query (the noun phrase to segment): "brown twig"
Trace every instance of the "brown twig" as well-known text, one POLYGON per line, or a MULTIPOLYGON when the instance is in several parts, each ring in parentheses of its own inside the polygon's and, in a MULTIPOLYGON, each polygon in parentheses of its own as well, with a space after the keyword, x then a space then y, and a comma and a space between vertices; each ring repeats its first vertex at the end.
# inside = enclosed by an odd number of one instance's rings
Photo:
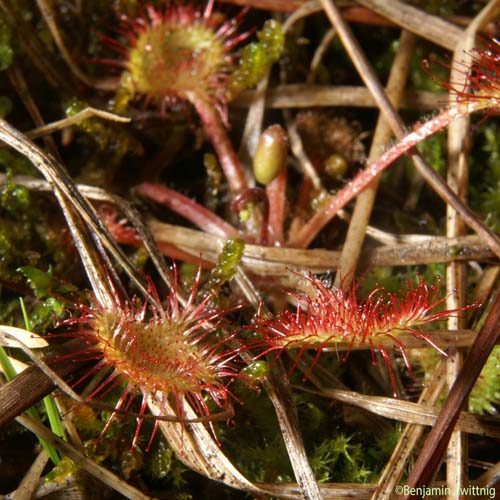
MULTIPOLYGON (((54 381, 52 380, 36 366, 32 365, 9 382, 0 387, 0 427, 25 411, 51 392, 56 386, 54 381)), ((64 356, 82 347, 80 340, 71 340, 59 348, 56 354, 49 355, 45 361, 51 369, 57 372, 59 376, 66 379, 79 370, 83 369, 85 365, 81 363, 75 363, 70 357, 64 356)))

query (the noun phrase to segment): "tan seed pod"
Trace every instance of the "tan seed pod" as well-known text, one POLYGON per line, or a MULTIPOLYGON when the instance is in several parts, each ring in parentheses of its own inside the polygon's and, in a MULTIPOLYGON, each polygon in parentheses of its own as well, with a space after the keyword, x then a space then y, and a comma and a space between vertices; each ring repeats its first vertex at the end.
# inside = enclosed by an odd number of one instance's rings
POLYGON ((259 140, 253 162, 253 170, 255 179, 260 183, 266 185, 276 178, 282 169, 286 167, 288 143, 286 134, 280 125, 272 125, 263 132, 259 140))

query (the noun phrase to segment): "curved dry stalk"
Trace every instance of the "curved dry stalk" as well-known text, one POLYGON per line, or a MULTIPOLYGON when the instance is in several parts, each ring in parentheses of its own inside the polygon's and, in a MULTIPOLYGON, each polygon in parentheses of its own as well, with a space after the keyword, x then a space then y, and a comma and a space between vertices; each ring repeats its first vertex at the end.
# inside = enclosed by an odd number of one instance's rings
POLYGON ((305 152, 300 136, 297 130, 296 121, 291 115, 288 110, 283 110, 284 117, 291 149, 301 168, 305 177, 309 178, 315 189, 320 190, 323 188, 321 179, 317 173, 315 168, 305 152))
POLYGON ((123 123, 128 123, 132 120, 128 117, 120 116, 113 113, 102 110, 89 106, 74 115, 36 128, 25 133, 26 137, 33 139, 57 132, 58 131, 90 118, 97 117, 105 120, 123 123))
POLYGON ((306 79, 306 83, 308 87, 314 84, 316 77, 317 72, 324 56, 330 45, 336 36, 336 32, 334 28, 330 28, 325 34, 320 42, 317 47, 311 60, 309 72, 306 79))
MULTIPOLYGON (((291 113, 287 109, 283 109, 283 115, 286 126, 290 147, 299 165, 303 172, 305 177, 309 178, 313 185, 317 190, 322 189, 322 182, 315 169, 304 150, 302 142, 296 126, 296 122, 292 117, 291 113)), ((287 33, 299 20, 316 12, 316 7, 315 2, 307 2, 289 16, 283 26, 284 33, 287 33)), ((282 66, 281 75, 281 79, 286 81, 286 72, 282 66)))

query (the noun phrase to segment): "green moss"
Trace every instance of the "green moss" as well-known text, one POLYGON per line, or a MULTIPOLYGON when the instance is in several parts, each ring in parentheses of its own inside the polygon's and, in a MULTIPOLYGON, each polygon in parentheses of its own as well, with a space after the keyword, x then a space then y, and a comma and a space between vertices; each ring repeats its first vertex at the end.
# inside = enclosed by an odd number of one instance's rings
POLYGON ((244 249, 244 244, 243 240, 237 239, 230 239, 225 244, 219 256, 217 264, 210 273, 209 279, 204 288, 204 291, 210 293, 218 289, 234 276, 235 273, 243 255, 244 249))
POLYGON ((9 97, 5 96, 0 96, 0 116, 1 118, 5 118, 9 113, 11 113, 13 106, 12 101, 9 97))
POLYGON ((352 443, 352 436, 348 436, 340 432, 332 438, 325 440, 319 445, 315 449, 311 458, 311 465, 319 482, 326 482, 334 480, 338 480, 344 482, 367 482, 371 476, 371 471, 364 465, 365 455, 360 443, 352 443))
POLYGON ((500 403, 500 346, 496 346, 493 350, 478 378, 469 398, 469 411, 476 413, 484 413, 497 414, 500 403))
POLYGON ((147 467, 149 472, 154 478, 161 479, 167 477, 171 470, 173 459, 173 451, 167 446, 165 442, 161 439, 151 453, 151 455, 147 461, 147 467))
POLYGON ((0 164, 8 175, 27 175, 36 177, 39 175, 37 170, 30 161, 23 156, 16 153, 6 148, 2 148, 0 151, 0 164))
POLYGON ((0 190, 0 275, 4 280, 17 282, 21 279, 15 270, 22 266, 36 266, 46 256, 50 258, 50 251, 44 241, 48 234, 45 224, 44 216, 37 212, 36 205, 32 204, 30 195, 24 187, 15 185, 11 181, 11 176, 7 174, 7 179, 0 190))
POLYGON ((241 374, 247 377, 251 380, 258 380, 264 378, 269 373, 270 367, 268 362, 262 360, 258 360, 251 363, 241 370, 241 374))
POLYGON ((500 129, 498 123, 490 123, 486 126, 481 127, 479 137, 482 143, 482 153, 472 157, 470 195, 472 204, 474 208, 482 213, 488 226, 495 231, 500 232, 500 129))
MULTIPOLYGON (((85 161, 81 175, 81 180, 90 184, 103 185, 109 184, 117 171, 123 164, 124 157, 128 154, 139 155, 143 154, 143 146, 125 129, 122 124, 106 122, 100 118, 94 117, 77 122, 76 127, 92 139, 90 144, 83 144, 89 147, 89 157, 85 161), (97 153, 94 149, 97 144, 97 153)), ((63 104, 66 116, 71 117, 89 107, 87 103, 75 97, 63 104)))
POLYGON ((65 481, 71 475, 76 473, 79 469, 78 465, 72 460, 64 455, 60 461, 58 465, 53 468, 44 478, 45 483, 61 483, 65 481))
POLYGON ((8 26, 0 19, 0 71, 4 71, 9 68, 13 61, 14 53, 11 42, 12 42, 12 35, 10 30, 8 26))
POLYGON ((229 76, 228 89, 228 93, 229 101, 233 99, 243 90, 255 86, 272 64, 278 60, 282 53, 284 45, 284 34, 280 24, 273 20, 268 20, 264 25, 262 30, 257 33, 258 42, 251 43, 243 48, 238 66, 233 73, 229 76))
POLYGON ((255 481, 278 482, 288 482, 293 480, 293 474, 286 451, 276 419, 273 405, 265 393, 251 389, 240 381, 236 381, 231 387, 237 398, 245 402, 245 412, 237 412, 234 421, 234 428, 229 428, 225 425, 219 425, 217 429, 218 437, 223 443, 223 447, 237 468, 251 480, 255 481))
POLYGON ((215 155, 208 153, 203 156, 203 163, 206 170, 207 178, 205 192, 205 206, 210 210, 215 212, 220 201, 220 191, 224 177, 221 167, 215 155))

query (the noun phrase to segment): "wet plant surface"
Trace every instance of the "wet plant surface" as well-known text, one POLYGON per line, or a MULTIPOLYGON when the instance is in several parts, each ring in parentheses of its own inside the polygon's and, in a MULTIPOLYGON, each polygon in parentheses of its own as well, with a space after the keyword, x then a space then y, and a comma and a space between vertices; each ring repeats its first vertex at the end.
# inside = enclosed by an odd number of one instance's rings
POLYGON ((242 498, 373 499, 476 496, 494 498, 499 465, 500 350, 498 346, 500 227, 500 147, 497 116, 500 105, 500 2, 288 1, 277 0, 185 2, 121 0, 11 2, 0 0, 0 182, 0 494, 13 498, 237 499, 242 498))

